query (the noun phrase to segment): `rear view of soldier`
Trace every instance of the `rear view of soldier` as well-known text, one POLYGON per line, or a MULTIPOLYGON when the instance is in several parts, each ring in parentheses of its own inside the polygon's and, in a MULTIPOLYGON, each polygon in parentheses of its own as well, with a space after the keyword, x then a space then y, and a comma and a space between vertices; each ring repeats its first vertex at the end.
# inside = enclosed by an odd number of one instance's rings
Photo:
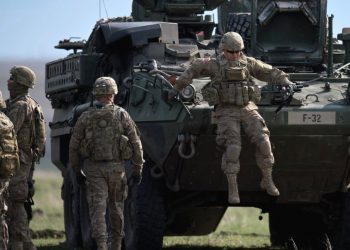
POLYGON ((92 231, 92 236, 96 241, 98 250, 107 250, 107 242, 108 236, 105 218, 106 210, 108 205, 109 211, 109 225, 111 236, 111 249, 116 250, 121 249, 121 242, 123 235, 124 218, 123 217, 123 204, 127 194, 127 183, 123 161, 126 160, 131 160, 133 169, 131 183, 139 184, 141 180, 141 173, 143 162, 143 153, 138 131, 135 124, 127 112, 113 103, 114 97, 117 93, 117 86, 113 78, 109 77, 101 77, 96 80, 93 92, 96 98, 97 102, 94 106, 80 116, 74 128, 70 142, 69 149, 69 161, 71 166, 75 171, 80 183, 84 177, 82 169, 86 175, 87 195, 92 231))
POLYGON ((11 249, 22 250, 32 250, 36 249, 32 242, 29 227, 30 212, 31 208, 28 204, 32 204, 32 197, 34 192, 33 183, 33 179, 34 163, 38 161, 43 156, 44 152, 46 136, 45 129, 45 124, 42 110, 40 106, 34 99, 29 96, 28 89, 34 87, 36 79, 35 73, 29 68, 25 66, 13 66, 10 71, 10 77, 8 80, 8 88, 10 95, 10 99, 6 101, 6 113, 12 122, 16 132, 19 148, 20 168, 15 174, 10 183, 9 190, 9 214, 8 219, 9 223, 10 243, 11 249))
MULTIPOLYGON (((7 189, 10 180, 16 171, 19 167, 18 149, 17 144, 16 135, 13 124, 10 120, 4 113, 0 111, 0 250, 6 250, 9 238, 8 235, 8 229, 7 224, 5 219, 7 208, 4 195, 7 189)), ((0 90, 0 107, 1 109, 5 108, 5 103, 2 97, 2 94, 0 90)))

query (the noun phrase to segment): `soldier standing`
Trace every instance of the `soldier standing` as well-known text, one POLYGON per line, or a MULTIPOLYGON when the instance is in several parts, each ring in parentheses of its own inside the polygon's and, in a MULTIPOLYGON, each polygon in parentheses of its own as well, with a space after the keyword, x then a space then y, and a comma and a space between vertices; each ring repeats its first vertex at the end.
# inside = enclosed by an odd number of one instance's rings
POLYGON ((113 100, 118 91, 117 86, 113 78, 109 77, 100 77, 95 82, 93 93, 96 97, 97 103, 87 111, 80 116, 74 128, 70 142, 69 149, 69 161, 71 166, 75 171, 78 177, 82 175, 81 168, 81 161, 85 159, 83 168, 86 175, 87 194, 92 230, 92 236, 96 241, 98 250, 107 250, 107 243, 108 235, 106 227, 105 217, 107 205, 109 209, 109 224, 112 240, 111 245, 111 249, 116 250, 120 250, 124 224, 123 213, 123 206, 127 193, 127 184, 123 160, 131 159, 132 165, 132 177, 131 181, 136 184, 139 184, 141 180, 141 173, 143 162, 143 154, 142 147, 138 131, 135 124, 127 112, 123 109, 114 104, 113 100))
POLYGON ((28 89, 34 87, 36 79, 35 74, 31 69, 25 66, 13 66, 10 71, 10 77, 8 80, 8 88, 10 95, 10 99, 6 101, 6 113, 13 123, 17 136, 19 149, 20 167, 10 182, 9 189, 9 210, 8 217, 10 241, 10 248, 14 250, 34 250, 36 248, 32 242, 29 226, 29 219, 30 213, 25 209, 28 202, 32 203, 32 196, 34 192, 33 181, 34 162, 38 162, 43 155, 46 137, 45 130, 45 123, 41 107, 36 101, 29 96, 28 89))
POLYGON ((211 105, 215 105, 215 113, 218 123, 216 142, 220 146, 224 148, 221 167, 227 177, 229 194, 228 199, 230 203, 240 203, 237 184, 237 175, 240 169, 239 157, 241 149, 241 126, 252 142, 257 146, 256 155, 256 162, 262 173, 262 179, 260 185, 270 196, 278 196, 279 192, 274 183, 272 177, 272 167, 274 163, 274 159, 269 138, 269 131, 264 120, 258 112, 257 107, 255 103, 260 99, 260 93, 252 78, 253 77, 271 84, 291 85, 290 87, 294 88, 294 84, 289 80, 284 72, 252 57, 248 57, 243 54, 244 45, 242 37, 237 32, 227 32, 222 38, 219 47, 222 50, 217 57, 196 59, 191 65, 177 80, 174 87, 178 92, 191 82, 193 78, 207 76, 211 77, 211 84, 202 90, 203 97, 211 105))
MULTIPOLYGON (((0 250, 7 250, 8 241, 9 241, 7 224, 5 218, 7 210, 7 207, 5 199, 5 195, 11 178, 19 167, 18 147, 17 144, 16 135, 13 124, 10 120, 4 113, 0 111, 0 149, 1 147, 0 154, 0 250)), ((0 90, 0 107, 1 109, 5 108, 5 103, 2 97, 2 94, 0 90)))

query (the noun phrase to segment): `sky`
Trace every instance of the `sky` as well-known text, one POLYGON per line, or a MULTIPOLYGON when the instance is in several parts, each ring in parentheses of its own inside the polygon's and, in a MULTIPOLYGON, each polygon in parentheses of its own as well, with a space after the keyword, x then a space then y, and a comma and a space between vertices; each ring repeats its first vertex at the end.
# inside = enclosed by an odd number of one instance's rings
MULTIPOLYGON (((66 56, 68 52, 64 50, 53 49, 59 40, 73 37, 78 37, 82 39, 87 39, 92 30, 96 21, 102 18, 122 16, 129 16, 131 12, 131 8, 132 0, 0 0, 0 60, 17 59, 29 59, 36 60, 61 58, 66 56)), ((350 0, 328 0, 328 14, 335 14, 334 23, 334 35, 340 33, 343 27, 350 27, 350 20, 349 16, 350 0)))

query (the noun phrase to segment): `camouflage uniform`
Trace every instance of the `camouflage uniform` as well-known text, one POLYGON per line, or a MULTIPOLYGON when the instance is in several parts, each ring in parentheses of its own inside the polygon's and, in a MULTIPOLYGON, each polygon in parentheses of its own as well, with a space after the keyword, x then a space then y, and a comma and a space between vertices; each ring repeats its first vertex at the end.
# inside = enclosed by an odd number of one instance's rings
MULTIPOLYGON (((5 197, 10 179, 19 167, 18 146, 17 147, 16 135, 13 124, 7 116, 2 112, 0 112, 0 172, 0 250, 6 250, 9 241, 7 224, 5 219, 7 208, 5 197)), ((0 108, 4 108, 5 104, 0 90, 0 108)))
POLYGON ((241 149, 241 127, 245 132, 252 142, 257 146, 256 155, 257 164, 261 170, 263 177, 261 183, 261 188, 265 189, 269 195, 278 196, 279 193, 272 180, 272 168, 274 160, 269 139, 269 132, 264 120, 258 112, 257 107, 254 102, 260 100, 260 94, 257 87, 252 80, 253 77, 271 84, 278 84, 287 85, 291 83, 284 72, 267 64, 253 58, 245 56, 241 51, 243 48, 243 41, 240 35, 234 32, 229 32, 224 35, 221 41, 219 49, 224 50, 230 50, 230 53, 240 53, 239 60, 228 60, 223 52, 214 58, 196 59, 186 71, 176 80, 175 89, 180 90, 190 83, 193 78, 204 76, 209 76, 212 80, 209 86, 203 89, 202 92, 204 99, 208 101, 210 105, 216 105, 215 110, 215 116, 217 119, 218 125, 216 141, 218 145, 222 146, 226 149, 222 157, 222 169, 227 176, 229 189, 229 203, 240 203, 237 185, 237 175, 240 169, 239 157, 241 149))
MULTIPOLYGON (((15 174, 10 182, 9 189, 9 209, 8 218, 10 241, 10 245, 11 249, 22 250, 31 250, 36 249, 32 242, 29 226, 29 221, 27 212, 24 205, 27 201, 29 191, 28 186, 33 180, 34 162, 39 159, 44 149, 45 140, 44 137, 38 146, 33 146, 37 138, 35 123, 36 116, 35 112, 39 111, 41 115, 42 123, 44 123, 40 106, 28 94, 28 88, 33 88, 35 81, 35 75, 32 70, 24 66, 14 66, 10 72, 11 76, 8 82, 8 87, 10 94, 10 99, 6 101, 7 106, 6 113, 13 123, 17 136, 19 148, 20 168, 15 174)), ((46 134, 44 129, 41 133, 46 134)))
MULTIPOLYGON (((107 249, 107 241, 108 235, 106 225, 105 217, 107 205, 109 209, 109 226, 112 240, 111 244, 111 248, 116 250, 121 249, 121 241, 123 234, 123 227, 124 223, 123 214, 123 206, 127 193, 127 184, 123 160, 130 159, 133 165, 133 176, 137 176, 137 182, 140 181, 143 162, 143 154, 142 147, 137 128, 135 124, 127 112, 123 109, 111 103, 109 104, 97 102, 96 106, 91 108, 80 116, 74 128, 70 142, 69 149, 69 160, 71 165, 78 175, 81 170, 80 167, 81 160, 85 159, 83 168, 86 175, 87 194, 92 230, 92 236, 97 242, 98 250, 103 250, 107 249)), ((95 91, 96 99, 99 100, 99 96, 106 94, 117 94, 117 87, 113 79, 109 77, 97 78, 95 85, 95 91)))

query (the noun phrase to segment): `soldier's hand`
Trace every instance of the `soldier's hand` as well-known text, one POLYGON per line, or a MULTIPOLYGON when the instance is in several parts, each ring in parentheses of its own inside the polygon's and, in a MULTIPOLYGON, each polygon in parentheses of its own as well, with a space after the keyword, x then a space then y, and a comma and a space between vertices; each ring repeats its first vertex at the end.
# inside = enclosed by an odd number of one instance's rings
POLYGON ((81 185, 85 184, 86 180, 86 177, 82 171, 78 171, 77 173, 76 171, 76 179, 78 184, 81 185))
POLYGON ((171 75, 168 79, 169 82, 173 85, 177 84, 176 83, 177 78, 176 77, 175 75, 171 75))

